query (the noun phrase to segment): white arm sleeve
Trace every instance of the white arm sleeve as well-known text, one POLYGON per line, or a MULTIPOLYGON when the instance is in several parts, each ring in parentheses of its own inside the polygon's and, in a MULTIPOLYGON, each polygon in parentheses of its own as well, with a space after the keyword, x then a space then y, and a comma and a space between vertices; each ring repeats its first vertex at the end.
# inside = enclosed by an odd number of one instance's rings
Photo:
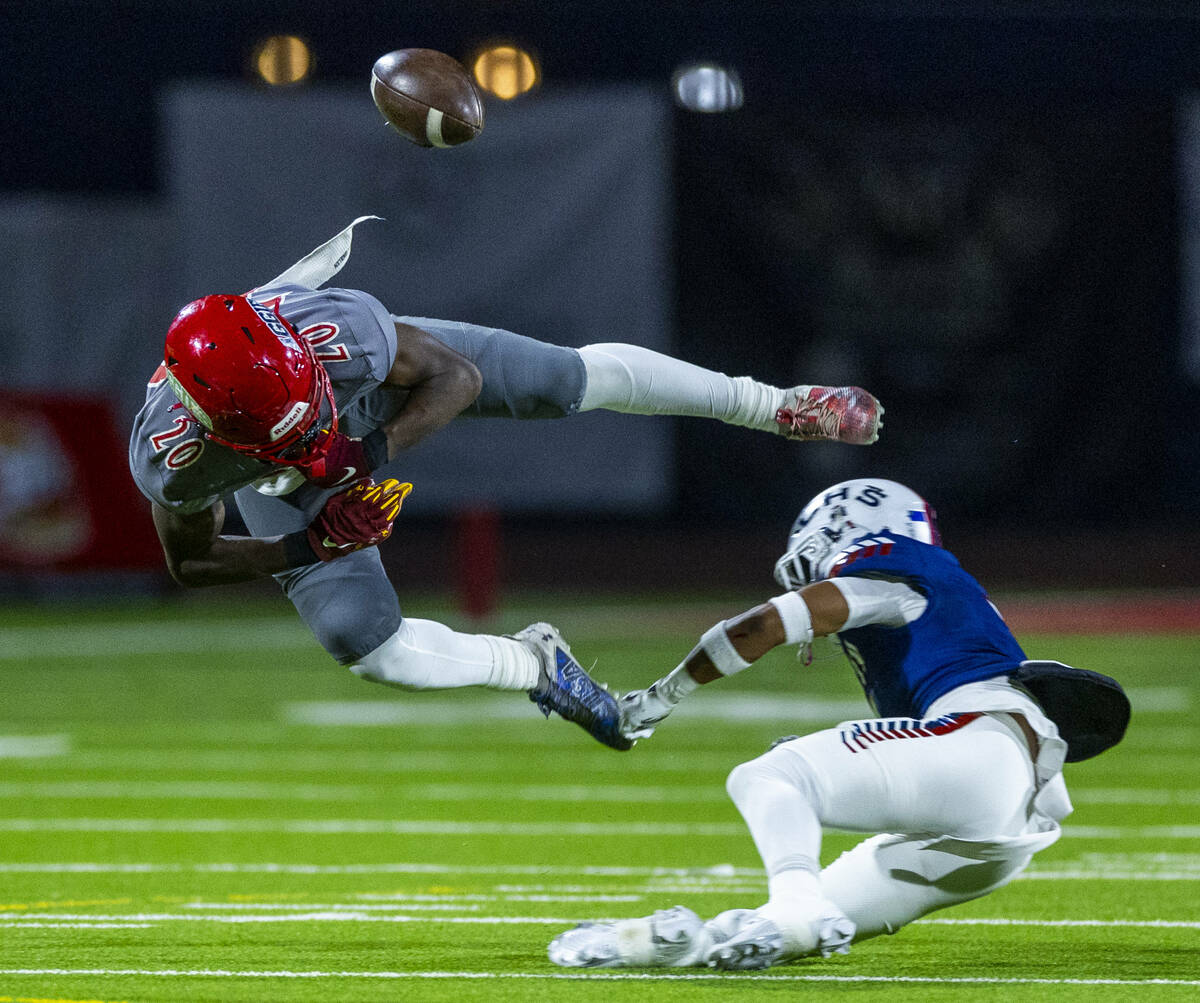
POLYGON ((807 644, 813 640, 813 634, 811 614, 806 602, 798 592, 790 591, 779 596, 773 597, 767 601, 776 608, 785 630, 785 644, 807 644))
POLYGON ((849 614, 842 630, 873 624, 898 627, 914 621, 920 617, 928 606, 928 602, 922 595, 903 583, 851 576, 828 580, 841 591, 849 609, 849 614))

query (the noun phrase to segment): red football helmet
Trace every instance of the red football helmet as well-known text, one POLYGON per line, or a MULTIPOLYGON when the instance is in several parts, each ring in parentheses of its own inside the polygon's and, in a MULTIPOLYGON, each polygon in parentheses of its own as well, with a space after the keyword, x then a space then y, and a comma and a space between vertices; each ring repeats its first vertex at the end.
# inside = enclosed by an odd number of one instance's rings
POLYGON ((337 431, 337 411, 328 376, 309 345, 277 311, 240 295, 210 295, 187 304, 176 316, 167 333, 164 364, 167 379, 188 414, 207 430, 208 439, 264 461, 289 465, 305 465, 317 459, 332 439, 332 434, 320 435, 322 403, 329 405, 329 434, 337 431))

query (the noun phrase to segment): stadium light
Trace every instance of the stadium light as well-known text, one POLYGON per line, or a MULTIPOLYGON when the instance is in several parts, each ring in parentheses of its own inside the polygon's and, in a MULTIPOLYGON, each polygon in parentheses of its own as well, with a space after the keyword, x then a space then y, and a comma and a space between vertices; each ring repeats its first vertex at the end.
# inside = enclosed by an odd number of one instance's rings
POLYGON ((315 62, 310 46, 296 35, 275 35, 265 38, 255 49, 252 62, 254 71, 262 81, 272 86, 285 86, 298 83, 307 78, 312 71, 315 62))
POLYGON ((682 67, 675 72, 672 78, 672 89, 677 103, 688 110, 705 113, 717 113, 737 110, 743 105, 743 93, 741 81, 735 70, 712 63, 698 63, 682 67))
POLYGON ((539 82, 540 74, 537 66, 530 54, 511 45, 504 44, 489 47, 476 58, 473 65, 473 74, 480 87, 503 100, 510 100, 532 89, 539 82))

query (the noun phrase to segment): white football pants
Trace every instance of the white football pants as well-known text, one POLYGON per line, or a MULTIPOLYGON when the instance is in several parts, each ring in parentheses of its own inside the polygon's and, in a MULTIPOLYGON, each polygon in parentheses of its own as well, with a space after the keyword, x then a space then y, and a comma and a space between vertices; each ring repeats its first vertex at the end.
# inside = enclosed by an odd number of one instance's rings
POLYGON ((1031 803, 1035 793, 1034 772, 1026 742, 1004 716, 981 715, 961 724, 942 717, 944 733, 918 736, 911 727, 887 729, 888 724, 911 725, 915 722, 856 721, 783 743, 732 771, 726 787, 747 823, 771 879, 791 869, 812 869, 819 858, 822 825, 850 831, 884 833, 865 840, 820 872, 820 890, 857 925, 856 941, 895 930, 928 912, 978 897, 1008 882, 1027 865, 1034 851, 1054 841, 1060 832, 1053 822, 1047 830, 1030 834, 1031 803))

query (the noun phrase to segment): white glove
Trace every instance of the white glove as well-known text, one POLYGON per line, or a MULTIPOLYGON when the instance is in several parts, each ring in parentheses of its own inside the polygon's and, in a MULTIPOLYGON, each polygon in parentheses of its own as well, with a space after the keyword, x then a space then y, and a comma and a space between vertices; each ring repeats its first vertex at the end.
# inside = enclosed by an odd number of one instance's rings
POLYGON ((623 736, 632 740, 650 737, 658 724, 668 716, 676 704, 667 700, 660 694, 657 683, 647 689, 631 691, 620 698, 620 730, 623 736))

